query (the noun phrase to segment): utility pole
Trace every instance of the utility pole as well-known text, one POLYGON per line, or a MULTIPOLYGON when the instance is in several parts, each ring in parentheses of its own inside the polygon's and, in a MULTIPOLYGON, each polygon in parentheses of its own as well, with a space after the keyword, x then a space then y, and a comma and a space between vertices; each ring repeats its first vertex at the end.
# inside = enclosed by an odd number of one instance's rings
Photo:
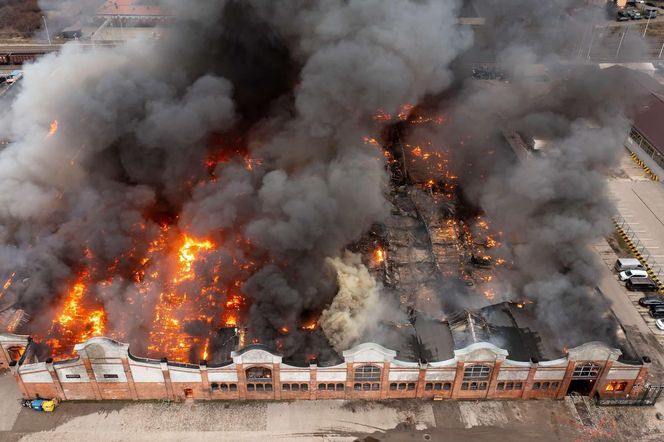
POLYGON ((589 46, 586 58, 590 60, 590 56, 594 39, 594 30, 595 28, 593 27, 589 46))
POLYGON ((643 33, 643 37, 645 38, 646 34, 649 24, 651 18, 651 14, 649 11, 648 16, 648 18, 646 26, 643 33))
POLYGON ((629 25, 628 24, 625 28, 625 30, 622 35, 617 49, 615 57, 617 61, 622 44, 626 34, 627 34, 629 27, 629 25))
POLYGON ((42 17, 45 27, 46 32, 49 45, 53 45, 52 44, 49 31, 48 28, 45 16, 42 15, 42 17))

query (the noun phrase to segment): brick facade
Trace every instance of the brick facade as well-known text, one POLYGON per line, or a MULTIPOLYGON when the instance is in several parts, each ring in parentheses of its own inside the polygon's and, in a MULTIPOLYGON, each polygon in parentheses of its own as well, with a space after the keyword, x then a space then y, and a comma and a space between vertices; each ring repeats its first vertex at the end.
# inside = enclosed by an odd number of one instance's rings
MULTIPOLYGON (((94 338, 75 347, 79 357, 72 360, 38 362, 32 356, 8 363, 25 398, 46 398, 57 397, 63 400, 162 400, 177 401, 189 398, 200 400, 279 400, 358 399, 376 400, 406 398, 435 399, 560 399, 564 397, 573 381, 588 386, 590 395, 597 394, 602 397, 628 397, 644 385, 648 363, 627 363, 619 361, 620 351, 595 341, 570 350, 565 358, 541 362, 523 362, 509 360, 507 351, 488 343, 477 343, 455 351, 453 359, 427 363, 407 362, 396 359, 396 352, 372 343, 361 344, 343 353, 344 363, 330 368, 313 364, 303 367, 291 366, 282 362, 281 356, 262 346, 250 346, 232 354, 232 361, 217 365, 203 363, 196 365, 131 357, 128 345, 105 338, 94 338)), ((24 346, 26 355, 30 355, 30 340, 26 337, 0 334, 0 344, 3 354, 8 355, 6 347, 24 346)))

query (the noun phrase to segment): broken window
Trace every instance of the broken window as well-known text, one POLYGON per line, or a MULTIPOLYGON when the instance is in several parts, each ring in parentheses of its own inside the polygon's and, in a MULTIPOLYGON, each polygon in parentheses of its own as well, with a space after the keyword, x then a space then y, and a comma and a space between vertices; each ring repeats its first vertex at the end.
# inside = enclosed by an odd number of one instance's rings
POLYGON ((549 388, 550 383, 548 382, 543 382, 542 385, 541 389, 544 390, 548 390, 549 388))
POLYGON ((211 383, 210 388, 211 386, 211 391, 215 391, 219 390, 219 384, 215 383, 211 383))
POLYGON ((487 365, 481 365, 477 364, 475 365, 471 365, 464 367, 464 374, 463 379, 464 381, 483 380, 488 380, 491 371, 491 367, 487 365))
POLYGON ((448 382, 443 384, 443 390, 449 391, 450 389, 451 391, 451 383, 448 382))
POLYGON ((499 390, 504 390, 505 386, 505 383, 503 382, 498 382, 496 389, 499 390))
POLYGON ((540 384, 539 382, 535 382, 533 385, 532 389, 535 390, 539 390, 541 385, 540 384))
POLYGON ((381 376, 381 368, 371 365, 366 365, 364 366, 360 366, 355 369, 355 381, 379 381, 381 376))
POLYGON ((224 384, 220 384, 220 390, 223 391, 228 391, 229 387, 227 384, 223 383, 224 384))
POLYGON ((514 388, 514 383, 510 382, 507 382, 506 385, 506 390, 513 390, 514 388))
POLYGON ((300 390, 303 391, 308 391, 308 384, 301 384, 300 386, 300 390))
POLYGON ((482 390, 486 390, 487 388, 487 383, 485 382, 480 382, 479 385, 479 389, 482 390))
POLYGON ((264 382, 271 382, 271 370, 267 368, 263 367, 250 367, 245 372, 247 381, 257 382, 255 381, 264 382))
POLYGON ((461 386, 461 390, 468 390, 469 386, 469 383, 467 382, 463 382, 461 386))
POLYGON ((433 384, 431 383, 426 383, 425 386, 425 391, 431 391, 433 388, 433 384))
POLYGON ((318 386, 318 390, 321 391, 325 391, 326 389, 326 385, 324 384, 319 384, 318 386))
POLYGON ((605 390, 608 392, 620 392, 625 391, 627 386, 627 382, 619 382, 615 381, 617 382, 610 382, 606 385, 605 390))
POLYGON ((354 386, 354 390, 358 391, 362 388, 360 383, 355 383, 354 386))
POLYGON ((579 364, 576 365, 572 375, 573 378, 597 378, 599 374, 600 366, 591 362, 579 364))
POLYGON ((398 385, 398 389, 401 390, 405 390, 406 388, 406 384, 404 383, 399 383, 398 385))

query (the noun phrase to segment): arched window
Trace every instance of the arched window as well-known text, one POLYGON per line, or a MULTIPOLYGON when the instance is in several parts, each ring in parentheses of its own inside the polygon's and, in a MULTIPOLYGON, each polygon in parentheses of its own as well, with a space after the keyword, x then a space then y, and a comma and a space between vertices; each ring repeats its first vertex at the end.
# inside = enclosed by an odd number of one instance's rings
POLYGON ((573 379, 574 378, 590 379, 597 378, 599 374, 600 366, 597 364, 590 362, 580 363, 576 365, 572 375, 573 379))
POLYGON ((467 381, 488 380, 491 372, 491 366, 487 365, 476 364, 472 365, 468 365, 464 367, 464 373, 463 380, 467 381))
POLYGON ((365 366, 360 366, 355 369, 355 382, 370 381, 379 381, 381 376, 381 368, 371 365, 363 365, 365 366))
POLYGON ((271 374, 271 370, 267 368, 263 367, 251 367, 245 371, 247 382, 272 382, 271 374))

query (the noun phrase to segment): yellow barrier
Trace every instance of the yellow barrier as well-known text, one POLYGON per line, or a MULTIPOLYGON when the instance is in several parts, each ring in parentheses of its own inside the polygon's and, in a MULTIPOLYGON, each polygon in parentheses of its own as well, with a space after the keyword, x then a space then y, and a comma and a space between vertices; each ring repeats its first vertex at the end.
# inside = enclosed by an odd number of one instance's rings
POLYGON ((644 171, 650 178, 652 180, 658 182, 660 181, 659 176, 653 172, 651 170, 634 152, 630 151, 630 156, 635 163, 641 167, 644 171))
MULTIPOLYGON (((638 250, 624 230, 614 220, 614 226, 615 224, 618 233, 625 242, 627 246, 630 250, 633 256, 643 263, 649 276, 659 287, 659 292, 664 292, 664 284, 660 280, 654 273, 651 267, 644 259, 642 255, 638 250)), ((633 152, 632 155, 636 155, 633 152)))

